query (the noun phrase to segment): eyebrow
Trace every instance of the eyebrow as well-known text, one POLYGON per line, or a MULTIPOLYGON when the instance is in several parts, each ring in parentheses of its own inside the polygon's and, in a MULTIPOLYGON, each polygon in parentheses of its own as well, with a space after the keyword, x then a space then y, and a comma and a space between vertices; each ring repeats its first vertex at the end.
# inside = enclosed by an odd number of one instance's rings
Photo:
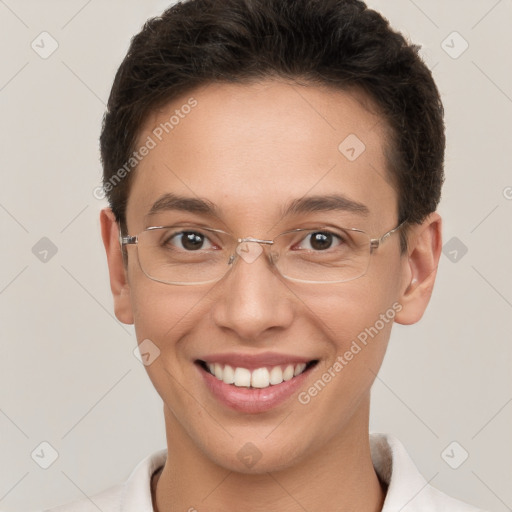
POLYGON ((209 200, 176 195, 177 194, 167 193, 162 196, 153 204, 146 216, 150 216, 165 211, 171 210, 184 211, 203 214, 211 216, 219 216, 219 212, 216 206, 211 202, 209 200))
POLYGON ((300 214, 307 213, 330 211, 345 211, 358 214, 366 217, 370 212, 367 206, 359 202, 350 199, 342 195, 333 194, 325 196, 307 196, 294 200, 281 211, 283 217, 300 214))
MULTIPOLYGON (((345 211, 365 216, 369 215, 369 208, 365 205, 341 195, 334 194, 325 196, 307 196, 293 200, 281 209, 281 217, 287 217, 298 214, 331 211, 345 211)), ((215 204, 210 201, 205 199, 182 196, 171 193, 166 193, 155 202, 150 209, 147 216, 151 216, 164 211, 175 210, 201 214, 213 217, 221 217, 220 211, 215 204)))

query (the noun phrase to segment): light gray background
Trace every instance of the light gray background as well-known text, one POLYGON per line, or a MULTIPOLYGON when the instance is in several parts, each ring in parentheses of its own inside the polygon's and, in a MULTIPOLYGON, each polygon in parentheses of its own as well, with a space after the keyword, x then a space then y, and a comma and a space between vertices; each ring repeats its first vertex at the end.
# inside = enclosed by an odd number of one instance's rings
MULTIPOLYGON (((101 177, 98 148, 100 125, 111 83, 130 41, 147 17, 159 13, 168 3, 160 1, 110 0, 0 0, 0 47, 1 177, 0 198, 1 248, 0 287, 0 509, 8 511, 38 510, 93 494, 127 478, 134 466, 149 453, 165 446, 162 404, 133 351, 137 344, 131 327, 120 324, 114 317, 98 217, 105 203, 92 197, 101 177), (42 469, 30 455, 45 440, 58 452, 58 459, 47 469, 42 469), (41 47, 42 31, 48 31, 60 46, 45 60, 30 47, 33 40, 41 47), (44 263, 31 250, 45 236, 58 248, 44 263)), ((510 68, 512 0, 379 0, 368 2, 414 41, 423 45, 422 53, 432 69, 444 100, 448 139, 445 187, 440 211, 444 219, 444 242, 457 238, 442 257, 437 282, 428 312, 418 326, 395 326, 387 357, 374 387, 371 431, 391 432, 402 440, 425 477, 441 490, 495 512, 511 510, 512 407, 511 364, 512 265, 512 191, 511 154, 512 73, 510 68), (458 469, 449 468, 462 460, 463 449, 470 455, 458 469), (460 55, 465 40, 470 46, 460 55)))

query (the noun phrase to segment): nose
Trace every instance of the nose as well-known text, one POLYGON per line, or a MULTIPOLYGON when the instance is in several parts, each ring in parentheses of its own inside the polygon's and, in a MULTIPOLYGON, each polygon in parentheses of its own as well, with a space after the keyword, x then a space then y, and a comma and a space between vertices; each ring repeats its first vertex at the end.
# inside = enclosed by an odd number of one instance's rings
POLYGON ((244 240, 238 245, 233 263, 233 267, 218 285, 217 294, 213 303, 213 320, 220 329, 233 331, 239 339, 254 342, 265 338, 267 332, 274 334, 276 330, 283 330, 291 325, 294 315, 293 295, 289 290, 283 279, 270 263, 264 247, 273 247, 268 245, 263 245, 250 238, 244 240))

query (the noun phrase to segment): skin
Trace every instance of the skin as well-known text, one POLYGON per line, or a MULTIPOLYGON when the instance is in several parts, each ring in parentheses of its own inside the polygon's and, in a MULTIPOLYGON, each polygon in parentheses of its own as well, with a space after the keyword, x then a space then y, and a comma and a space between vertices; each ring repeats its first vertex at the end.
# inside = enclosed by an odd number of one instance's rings
MULTIPOLYGON (((147 279, 138 266, 135 246, 128 247, 128 267, 124 268, 118 241, 119 231, 110 209, 101 211, 102 234, 107 256, 116 317, 122 322, 135 325, 138 342, 148 338, 160 348, 160 356, 145 369, 163 401, 169 458, 155 482, 154 505, 158 511, 284 511, 381 511, 385 495, 371 462, 368 436, 370 389, 385 353, 393 322, 389 322, 325 388, 305 406, 294 396, 271 411, 255 414, 238 413, 222 405, 206 388, 194 362, 200 355, 227 352, 254 354, 271 351, 319 359, 300 391, 307 390, 350 346, 359 333, 376 322, 396 302, 402 306, 394 321, 408 325, 420 320, 432 294, 441 247, 441 220, 437 212, 410 228, 408 251, 401 255, 398 234, 393 235, 373 254, 367 274, 351 282, 319 285, 290 282, 274 272, 263 255, 251 264, 239 259, 231 272, 215 284, 188 286, 167 285, 147 279), (263 457, 250 469, 236 455, 247 442, 254 443, 263 457)), ((398 224, 396 192, 388 179, 384 149, 386 142, 383 119, 366 108, 369 104, 363 93, 338 91, 318 86, 301 86, 272 79, 255 84, 212 84, 195 90, 152 114, 140 131, 140 143, 192 95, 199 104, 141 161, 135 173, 127 205, 127 225, 131 236, 163 221, 166 214, 145 218, 150 207, 164 191, 211 200, 221 213, 215 220, 191 213, 180 213, 180 219, 230 231, 237 235, 268 239, 311 220, 320 224, 333 219, 340 225, 359 228, 377 238, 398 224), (294 198, 338 193, 368 206, 367 216, 351 212, 320 212, 282 219, 279 209, 294 198), (356 134, 367 149, 352 163, 337 148, 348 134, 356 134)))

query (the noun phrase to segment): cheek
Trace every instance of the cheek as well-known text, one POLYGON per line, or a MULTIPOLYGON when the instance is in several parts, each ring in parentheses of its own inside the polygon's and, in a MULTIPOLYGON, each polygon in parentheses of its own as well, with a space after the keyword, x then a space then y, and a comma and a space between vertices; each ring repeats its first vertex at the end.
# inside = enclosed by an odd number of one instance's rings
POLYGON ((134 319, 134 325, 138 341, 148 338, 154 341, 159 347, 166 339, 179 337, 180 322, 186 323, 188 315, 193 312, 194 304, 200 300, 199 293, 191 287, 163 284, 150 279, 141 270, 135 253, 130 259, 128 271, 131 303, 134 319), (176 331, 177 335, 172 335, 172 331, 176 331))
POLYGON ((330 300, 322 299, 319 295, 314 301, 311 297, 308 304, 315 313, 318 327, 322 330, 331 347, 330 354, 318 370, 315 380, 309 383, 309 387, 302 390, 298 401, 305 406, 304 410, 315 411, 314 416, 325 419, 319 430, 319 435, 325 435, 333 429, 337 429, 341 423, 351 417, 368 394, 372 384, 384 358, 395 315, 402 308, 393 298, 393 293, 376 287, 371 281, 360 281, 357 285, 347 283, 334 294, 330 293, 325 295, 330 300))
POLYGON ((136 335, 139 341, 148 338, 155 342, 162 351, 171 349, 184 334, 192 328, 197 319, 197 315, 205 312, 200 309, 209 290, 192 289, 192 287, 167 285, 153 281, 142 275, 138 275, 130 284, 132 305, 136 335))
POLYGON ((393 304, 397 301, 399 288, 399 280, 395 271, 389 268, 386 274, 381 269, 379 275, 368 274, 354 281, 331 286, 327 285, 314 291, 305 289, 298 293, 304 302, 312 313, 310 317, 332 342, 336 347, 337 353, 342 353, 350 347, 351 342, 376 324, 381 339, 388 335, 396 312, 396 305, 393 309, 393 304), (384 314, 384 321, 380 318, 384 314))
POLYGON ((187 401, 187 394, 183 395, 182 383, 190 380, 191 363, 191 333, 205 314, 207 290, 191 289, 193 287, 175 286, 157 283, 143 276, 131 286, 135 330, 138 343, 147 343, 140 348, 147 348, 152 361, 145 365, 145 369, 156 390, 164 402, 173 411, 179 411, 191 406, 187 401))

